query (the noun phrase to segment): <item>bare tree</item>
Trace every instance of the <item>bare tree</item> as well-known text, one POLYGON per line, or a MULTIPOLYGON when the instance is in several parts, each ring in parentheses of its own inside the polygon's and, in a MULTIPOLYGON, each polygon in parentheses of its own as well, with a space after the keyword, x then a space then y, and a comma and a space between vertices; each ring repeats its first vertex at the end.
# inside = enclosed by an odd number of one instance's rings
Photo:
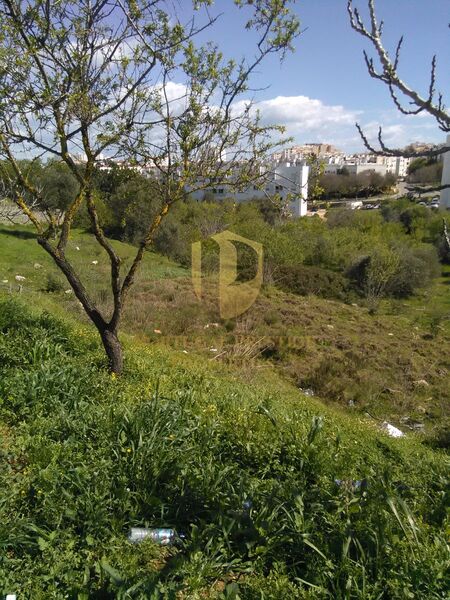
MULTIPOLYGON (((383 29, 383 21, 378 21, 375 6, 375 0, 367 0, 369 13, 369 23, 367 27, 358 9, 353 6, 353 0, 348 0, 347 8, 350 20, 351 27, 370 42, 376 54, 379 64, 378 68, 374 60, 364 50, 364 57, 368 72, 371 77, 384 83, 388 88, 394 104, 401 113, 407 115, 417 115, 421 113, 427 113, 434 118, 438 127, 444 132, 450 132, 450 115, 445 105, 442 93, 436 91, 436 71, 437 59, 436 55, 432 56, 430 71, 430 79, 426 95, 421 94, 401 79, 399 72, 400 57, 403 41, 403 35, 397 44, 393 58, 385 48, 382 37, 383 29)), ((374 153, 389 156, 401 156, 410 157, 435 156, 450 150, 448 144, 428 151, 413 152, 387 147, 383 140, 382 126, 378 132, 379 149, 375 148, 369 141, 361 126, 356 122, 357 128, 366 148, 374 153)), ((433 189, 441 189, 448 186, 441 186, 433 189)))
POLYGON ((172 3, 159 0, 0 0, 0 153, 13 172, 8 191, 9 198, 32 222, 38 232, 38 242, 64 274, 88 316, 99 332, 113 372, 120 373, 124 365, 118 333, 125 302, 144 254, 151 244, 156 230, 174 203, 190 192, 231 179, 237 187, 261 180, 265 174, 260 168, 261 160, 273 147, 273 133, 281 128, 263 126, 250 101, 236 103, 253 95, 250 85, 251 76, 267 56, 278 52, 283 57, 300 28, 284 0, 240 0, 236 5, 252 16, 243 25, 257 36, 254 57, 238 61, 226 60, 214 44, 195 45, 198 36, 214 26, 218 18, 210 15, 210 0, 192 0, 192 17, 182 22, 174 11, 172 3), (104 154, 111 158, 151 170, 157 180, 161 207, 143 236, 130 267, 124 274, 121 258, 104 232, 97 208, 98 200, 94 184, 95 169, 104 154), (65 252, 76 215, 83 205, 87 208, 95 238, 106 253, 110 262, 112 307, 110 314, 102 313, 65 252), (78 192, 59 223, 38 188, 22 169, 19 157, 54 157, 67 165, 78 183, 78 192))

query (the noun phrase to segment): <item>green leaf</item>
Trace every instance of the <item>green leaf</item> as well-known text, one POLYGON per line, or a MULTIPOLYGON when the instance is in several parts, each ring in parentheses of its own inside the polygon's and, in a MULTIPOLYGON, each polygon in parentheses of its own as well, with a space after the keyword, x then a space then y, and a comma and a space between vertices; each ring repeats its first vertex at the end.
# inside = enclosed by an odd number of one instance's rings
POLYGON ((102 568, 105 572, 111 579, 114 584, 119 585, 125 582, 121 574, 114 568, 110 565, 103 559, 102 559, 100 564, 102 568))
POLYGON ((303 541, 306 545, 310 547, 315 551, 322 557, 326 560, 327 560, 327 557, 311 542, 308 538, 304 537, 303 540, 303 541))
POLYGON ((45 551, 49 546, 49 544, 44 538, 40 537, 37 540, 39 548, 41 551, 45 551))

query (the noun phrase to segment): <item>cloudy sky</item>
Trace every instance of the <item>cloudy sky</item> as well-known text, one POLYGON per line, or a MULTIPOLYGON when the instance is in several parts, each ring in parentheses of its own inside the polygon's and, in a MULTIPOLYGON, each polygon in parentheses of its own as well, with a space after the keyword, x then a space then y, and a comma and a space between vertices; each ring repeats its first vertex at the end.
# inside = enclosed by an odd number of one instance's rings
MULTIPOLYGON (((286 125, 287 131, 298 143, 323 141, 332 143, 347 151, 356 151, 363 148, 354 125, 355 121, 360 122, 371 137, 383 126, 385 141, 394 146, 403 146, 413 141, 443 142, 444 136, 431 118, 425 115, 404 117, 396 110, 384 85, 371 79, 367 73, 362 54, 363 48, 370 49, 366 41, 350 28, 346 8, 347 0, 300 0, 294 5, 300 19, 303 32, 296 42, 295 53, 287 57, 282 65, 273 57, 262 67, 256 78, 255 85, 264 89, 257 96, 257 105, 265 121, 286 125)), ((384 31, 387 49, 393 50, 400 36, 404 34, 404 47, 399 71, 403 79, 425 95, 428 89, 431 58, 435 52, 438 58, 437 75, 437 88, 448 98, 450 86, 450 3, 446 0, 376 0, 378 16, 385 21, 384 31)), ((229 56, 252 54, 252 36, 238 28, 243 22, 243 15, 230 8, 231 0, 217 0, 213 12, 223 12, 214 39, 229 56)), ((355 5, 365 14, 366 0, 354 0, 355 5)))

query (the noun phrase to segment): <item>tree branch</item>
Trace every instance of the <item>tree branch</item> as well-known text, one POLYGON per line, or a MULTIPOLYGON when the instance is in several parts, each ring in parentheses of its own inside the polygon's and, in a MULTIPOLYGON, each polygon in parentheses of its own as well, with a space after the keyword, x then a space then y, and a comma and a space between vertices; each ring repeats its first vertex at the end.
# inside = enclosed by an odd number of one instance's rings
MULTIPOLYGON (((425 111, 434 116, 441 130, 446 132, 450 131, 450 115, 446 110, 440 98, 437 104, 433 102, 435 91, 436 57, 433 57, 430 75, 430 81, 427 98, 422 97, 419 93, 402 81, 397 72, 402 38, 398 44, 393 62, 390 58, 388 53, 384 48, 381 36, 382 32, 382 24, 378 25, 375 8, 375 0, 368 0, 368 4, 371 27, 370 31, 366 28, 357 8, 353 8, 353 0, 348 0, 347 9, 351 26, 355 31, 370 41, 376 52, 383 71, 377 72, 374 67, 373 59, 369 59, 365 54, 366 63, 371 77, 378 79, 386 83, 390 89, 395 88, 411 99, 412 104, 420 111, 425 111)), ((400 109, 405 115, 409 113, 400 109)))
POLYGON ((410 151, 403 149, 396 149, 387 147, 383 140, 382 133, 382 128, 380 125, 378 132, 378 140, 381 150, 377 149, 371 144, 359 123, 354 123, 366 148, 376 155, 411 158, 432 157, 438 156, 447 152, 450 151, 450 146, 444 145, 440 147, 436 147, 430 150, 417 151, 410 151))

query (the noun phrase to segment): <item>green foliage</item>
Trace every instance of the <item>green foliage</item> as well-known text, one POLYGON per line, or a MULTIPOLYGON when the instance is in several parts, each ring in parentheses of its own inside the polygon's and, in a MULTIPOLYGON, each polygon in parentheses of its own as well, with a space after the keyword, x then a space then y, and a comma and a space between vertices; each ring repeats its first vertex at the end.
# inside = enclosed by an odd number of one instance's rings
POLYGON ((409 247, 401 246, 396 248, 399 258, 399 264, 396 272, 388 286, 389 293, 396 297, 410 297, 420 289, 429 286, 432 280, 440 275, 441 271, 436 250, 431 246, 422 245, 417 247, 409 247))
POLYGON ((375 309, 382 297, 390 295, 396 297, 409 297, 420 289, 429 285, 432 279, 440 274, 440 269, 436 252, 433 247, 410 247, 405 244, 396 244, 388 248, 376 247, 367 255, 356 260, 348 269, 347 274, 360 292, 366 296, 371 309, 375 309))
POLYGON ((408 181, 412 183, 435 183, 441 181, 443 165, 443 161, 438 160, 436 157, 426 158, 418 158, 412 161, 411 162, 408 169, 408 181))
POLYGON ((64 211, 73 201, 78 193, 79 189, 79 184, 74 175, 65 163, 53 160, 46 163, 36 183, 41 188, 45 201, 45 207, 51 210, 55 210, 64 211))
POLYGON ((411 161, 408 167, 408 174, 410 175, 412 174, 419 169, 423 168, 425 166, 429 163, 429 160, 425 157, 421 157, 411 160, 411 161))
MULTIPOLYGON (((157 184, 154 180, 141 174, 136 170, 119 166, 115 163, 107 164, 107 169, 97 169, 95 173, 94 184, 96 188, 101 219, 105 233, 110 237, 130 242, 137 245, 144 237, 153 218, 161 208, 161 194, 157 184)), ((90 229, 91 223, 86 210, 78 218, 77 224, 90 229)))
POLYGON ((306 162, 310 169, 310 173, 308 181, 308 193, 309 199, 314 201, 316 199, 323 196, 325 193, 325 189, 322 185, 322 180, 325 168, 325 164, 313 153, 308 155, 306 162))
POLYGON ((433 211, 424 206, 416 204, 406 198, 396 201, 383 203, 381 210, 384 220, 388 222, 398 222, 402 224, 407 235, 412 237, 418 242, 423 242, 430 243, 434 245, 442 262, 449 262, 450 258, 447 246, 444 239, 444 233, 443 222, 446 222, 448 228, 450 225, 450 219, 445 213, 433 211))
POLYGON ((400 213, 399 218, 400 222, 404 225, 407 234, 415 234, 419 229, 424 227, 426 223, 431 217, 430 211, 425 206, 415 205, 407 208, 400 213))
POLYGON ((45 291, 50 293, 63 291, 66 287, 61 277, 56 275, 52 272, 47 274, 46 280, 45 291))
POLYGON ((132 598, 248 598, 375 598, 388 591, 390 597, 444 598, 446 549, 442 528, 445 517, 445 468, 443 457, 408 441, 391 440, 353 419, 346 419, 287 389, 281 402, 278 386, 241 384, 228 375, 195 362, 182 364, 179 356, 135 346, 125 375, 118 380, 99 369, 101 350, 83 330, 73 331, 47 315, 34 317, 18 303, 0 302, 0 445, 1 461, 0 544, 0 593, 17 591, 25 597, 132 598), (127 528, 134 525, 173 526, 187 538, 174 547, 162 548, 147 542, 134 546, 126 541, 127 528), (364 486, 354 487, 350 479, 365 479, 364 486), (345 482, 337 487, 335 477, 345 482))
MULTIPOLYGON (((64 211, 75 198, 79 190, 79 185, 75 177, 66 164, 61 161, 52 159, 44 163, 40 159, 20 160, 18 163, 24 175, 24 177, 29 183, 40 191, 41 201, 34 206, 40 210, 49 210, 53 212, 57 212, 64 211)), ((14 185, 15 175, 11 165, 6 161, 0 161, 0 181, 4 186, 6 192, 14 185)), ((26 201, 32 200, 28 192, 24 189, 24 196, 26 201)))
MULTIPOLYGON (((265 264, 265 283, 276 285, 281 289, 302 295, 313 294, 326 298, 349 299, 350 281, 355 284, 354 290, 374 304, 384 297, 407 297, 428 286, 439 273, 436 251, 430 242, 438 246, 442 239, 442 223, 427 207, 413 205, 407 200, 384 205, 382 211, 356 211, 341 209, 328 211, 326 222, 317 218, 283 220, 267 212, 268 206, 255 201, 236 205, 230 201, 220 202, 196 202, 190 200, 175 206, 155 236, 154 245, 156 250, 187 266, 191 263, 191 242, 202 240, 202 264, 205 272, 218 272, 218 246, 210 237, 227 228, 242 236, 261 243, 263 247, 265 264)), ((240 279, 251 279, 256 274, 253 250, 238 247, 238 270, 240 279)))
POLYGON ((325 199, 348 197, 360 197, 364 198, 385 193, 392 189, 396 182, 396 178, 391 172, 384 175, 374 172, 363 172, 355 175, 349 173, 345 167, 336 174, 321 174, 318 180, 318 196, 325 199))
POLYGON ((349 283, 347 278, 340 274, 329 270, 314 266, 298 265, 293 266, 289 265, 282 265, 277 268, 275 279, 277 287, 285 291, 301 295, 306 295, 313 294, 325 298, 343 300, 348 300, 349 296, 349 283))

